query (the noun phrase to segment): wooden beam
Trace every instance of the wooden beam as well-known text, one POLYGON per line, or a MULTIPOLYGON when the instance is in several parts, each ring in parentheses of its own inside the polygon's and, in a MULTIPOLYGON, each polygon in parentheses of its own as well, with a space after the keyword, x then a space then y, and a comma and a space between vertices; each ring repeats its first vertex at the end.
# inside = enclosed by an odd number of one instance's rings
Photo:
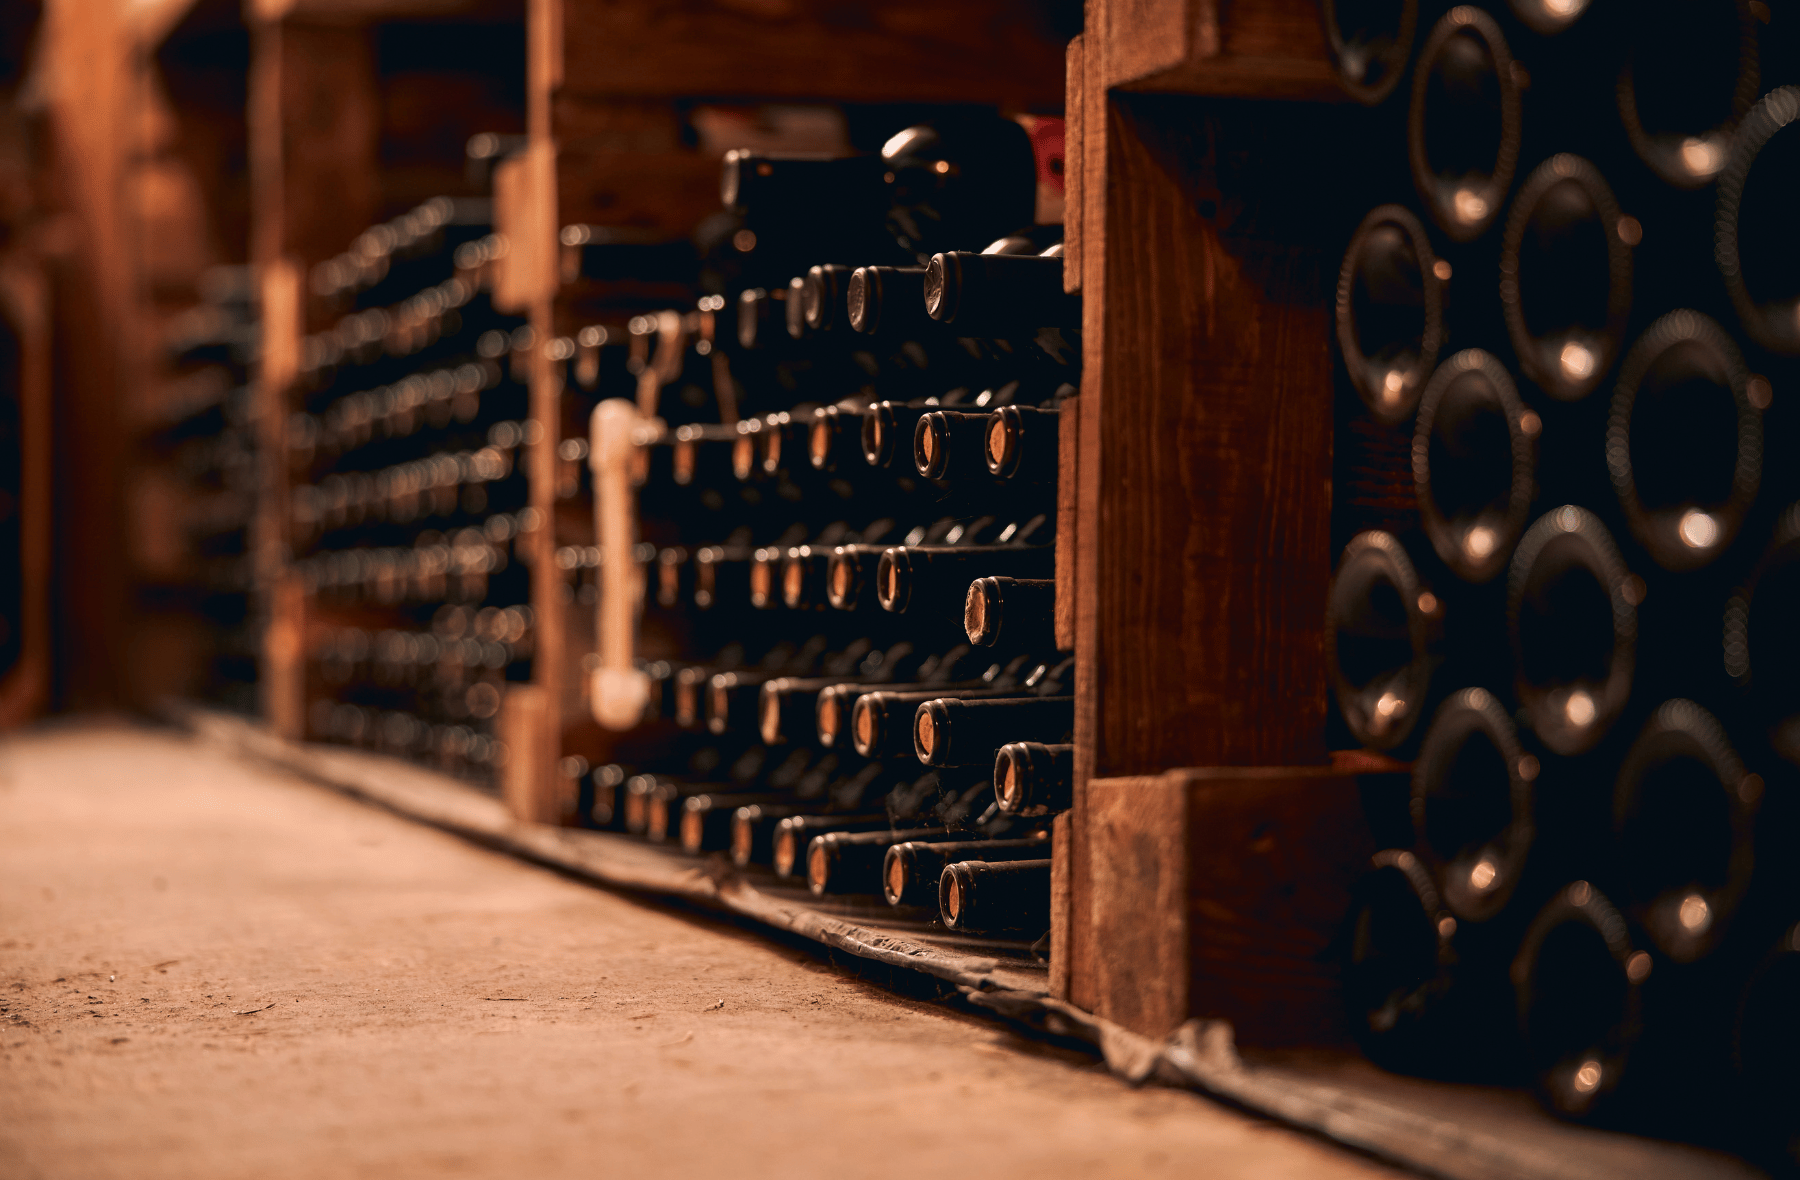
POLYGON ((586 94, 787 98, 858 102, 983 102, 1014 109, 1061 109, 1064 44, 1028 0, 887 0, 848 7, 833 0, 797 0, 779 5, 751 5, 712 0, 677 5, 648 0, 567 0, 562 26, 564 90, 586 94))
POLYGON ((1350 890, 1377 848, 1365 822, 1358 778, 1330 767, 1177 769, 1161 775, 1095 779, 1088 784, 1088 828, 1094 867, 1085 918, 1105 936, 1105 953, 1095 958, 1094 1012, 1147 1036, 1162 1038, 1189 1018, 1229 1020, 1241 1046, 1325 1046, 1347 1039, 1333 948, 1351 901, 1350 890))
POLYGON ((1169 0, 1153 4, 1101 0, 1090 7, 1090 37, 1104 41, 1104 87, 1206 95, 1337 102, 1346 99, 1324 31, 1318 0, 1265 0, 1252 4, 1215 0, 1169 0))

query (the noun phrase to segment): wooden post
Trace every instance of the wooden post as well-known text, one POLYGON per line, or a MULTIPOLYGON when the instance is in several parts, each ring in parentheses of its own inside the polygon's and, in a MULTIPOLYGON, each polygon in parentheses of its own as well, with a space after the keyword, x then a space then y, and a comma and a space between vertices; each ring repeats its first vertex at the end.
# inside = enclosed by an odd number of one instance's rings
POLYGON ((1328 583, 1332 413, 1328 237, 1291 191, 1326 132, 1300 130, 1317 107, 1225 101, 1225 96, 1306 99, 1342 98, 1311 0, 1228 7, 1190 0, 1143 6, 1097 1, 1070 56, 1072 208, 1083 310, 1084 372, 1077 407, 1075 565, 1072 587, 1077 676, 1075 804, 1068 827, 1071 927, 1055 941, 1068 952, 1067 997, 1084 1008, 1114 1002, 1106 964, 1121 960, 1120 931, 1097 918, 1114 910, 1094 847, 1092 779, 1154 774, 1178 766, 1304 767, 1325 762, 1324 594, 1328 583), (1219 98, 1126 93, 1126 88, 1219 98))
POLYGON ((257 441, 262 454, 263 487, 252 539, 256 587, 264 622, 261 668, 264 718, 279 736, 297 740, 305 735, 306 599, 292 565, 286 432, 305 323, 305 278, 311 267, 344 247, 355 233, 374 219, 377 205, 376 152, 378 126, 373 66, 366 32, 358 27, 315 26, 264 18, 252 28, 249 128, 252 203, 251 258, 260 275, 263 333, 258 382, 257 441))
POLYGON ((1377 849, 1364 818, 1358 778, 1329 767, 1176 769, 1161 775, 1095 779, 1088 784, 1087 831, 1093 865, 1086 917, 1104 938, 1104 953, 1097 956, 1091 984, 1094 1011, 1142 1034, 1160 1039, 1190 1017, 1230 1020, 1240 1044, 1268 1046, 1327 1045, 1347 1039, 1333 948, 1350 905, 1350 889, 1377 849))
POLYGON ((0 330, 8 334, 18 383, 18 500, 10 509, 17 514, 19 531, 18 568, 8 573, 21 579, 18 613, 6 622, 18 628, 19 656, 13 667, 0 676, 0 731, 20 725, 44 710, 49 702, 51 663, 50 617, 52 486, 51 322, 49 288, 38 260, 28 247, 9 250, 0 260, 0 330))

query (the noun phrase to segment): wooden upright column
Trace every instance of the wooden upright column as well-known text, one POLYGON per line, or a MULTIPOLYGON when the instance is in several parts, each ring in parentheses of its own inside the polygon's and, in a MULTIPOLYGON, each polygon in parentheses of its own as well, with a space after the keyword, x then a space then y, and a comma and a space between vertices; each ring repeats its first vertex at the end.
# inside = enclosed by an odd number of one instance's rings
MULTIPOLYGON (((1330 574, 1329 533, 1332 424, 1329 251, 1307 220, 1303 184, 1316 133, 1301 133, 1309 107, 1191 95, 1315 98, 1332 87, 1322 47, 1294 39, 1285 52, 1267 36, 1292 15, 1276 4, 1254 14, 1200 13, 1211 30, 1163 44, 1103 3, 1090 4, 1080 61, 1078 212, 1071 212, 1084 306, 1084 374, 1079 404, 1078 513, 1074 605, 1077 663, 1076 806, 1069 824, 1067 965, 1052 976, 1077 1005, 1106 1012, 1103 965, 1120 951, 1107 940, 1117 907, 1144 903, 1108 890, 1090 830, 1089 781, 1187 767, 1306 766, 1325 762, 1324 598, 1330 574), (1188 91, 1181 95, 1127 93, 1123 88, 1188 91)), ((1182 844, 1192 825, 1177 808, 1145 822, 1150 848, 1182 844)))
POLYGON ((249 126, 252 197, 251 258, 259 273, 264 331, 258 389, 258 444, 265 454, 265 480, 252 539, 259 604, 266 617, 261 674, 265 717, 276 733, 292 739, 304 736, 305 600, 292 574, 285 433, 305 325, 305 279, 314 264, 342 250, 378 214, 377 161, 378 123, 374 68, 367 31, 358 26, 310 25, 290 20, 262 19, 253 28, 249 126))

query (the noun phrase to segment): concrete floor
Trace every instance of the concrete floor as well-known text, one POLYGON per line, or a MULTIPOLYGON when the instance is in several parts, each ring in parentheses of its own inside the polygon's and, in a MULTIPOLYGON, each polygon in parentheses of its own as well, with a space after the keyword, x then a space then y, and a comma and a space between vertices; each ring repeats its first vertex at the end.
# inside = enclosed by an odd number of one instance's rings
POLYGON ((166 734, 117 725, 60 726, 0 740, 0 1177, 529 1177, 727 1174, 737 1177, 980 1175, 1004 1176, 1183 1175, 1331 1180, 1392 1174, 1334 1148, 1231 1112, 1185 1092, 1127 1089, 1087 1057, 1019 1039, 992 1022, 887 993, 755 933, 587 887, 166 734))

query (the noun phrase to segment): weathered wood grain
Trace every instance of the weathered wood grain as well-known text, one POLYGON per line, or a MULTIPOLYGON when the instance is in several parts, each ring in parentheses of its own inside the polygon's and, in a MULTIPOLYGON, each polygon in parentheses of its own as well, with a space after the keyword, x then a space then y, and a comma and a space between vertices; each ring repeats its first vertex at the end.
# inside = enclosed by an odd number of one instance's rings
POLYGON ((1266 0, 1253 4, 1216 0, 1106 0, 1090 13, 1089 27, 1106 40, 1104 86, 1111 88, 1225 96, 1332 101, 1344 98, 1324 32, 1317 0, 1266 0))
POLYGON ((1101 362, 1083 385, 1100 395, 1083 411, 1095 460, 1082 456, 1082 486, 1094 513, 1094 633, 1087 661, 1101 705, 1092 755, 1098 775, 1145 773, 1181 765, 1301 765, 1324 761, 1323 601, 1330 572, 1328 537, 1332 437, 1328 257, 1291 186, 1308 145, 1287 141, 1288 125, 1246 105, 1220 111, 1194 101, 1117 95, 1108 102, 1105 239, 1084 297, 1101 322, 1088 328, 1088 363, 1101 362))
POLYGON ((1335 948, 1350 900, 1350 888, 1376 848, 1363 818, 1362 787, 1356 776, 1328 767, 1224 768, 1172 770, 1162 775, 1095 779, 1088 784, 1088 831, 1093 868, 1087 914, 1105 951, 1097 957, 1095 1012, 1145 1035, 1161 1037, 1189 1017, 1229 1020, 1240 1044, 1263 1046, 1326 1045, 1345 1040, 1335 948))

